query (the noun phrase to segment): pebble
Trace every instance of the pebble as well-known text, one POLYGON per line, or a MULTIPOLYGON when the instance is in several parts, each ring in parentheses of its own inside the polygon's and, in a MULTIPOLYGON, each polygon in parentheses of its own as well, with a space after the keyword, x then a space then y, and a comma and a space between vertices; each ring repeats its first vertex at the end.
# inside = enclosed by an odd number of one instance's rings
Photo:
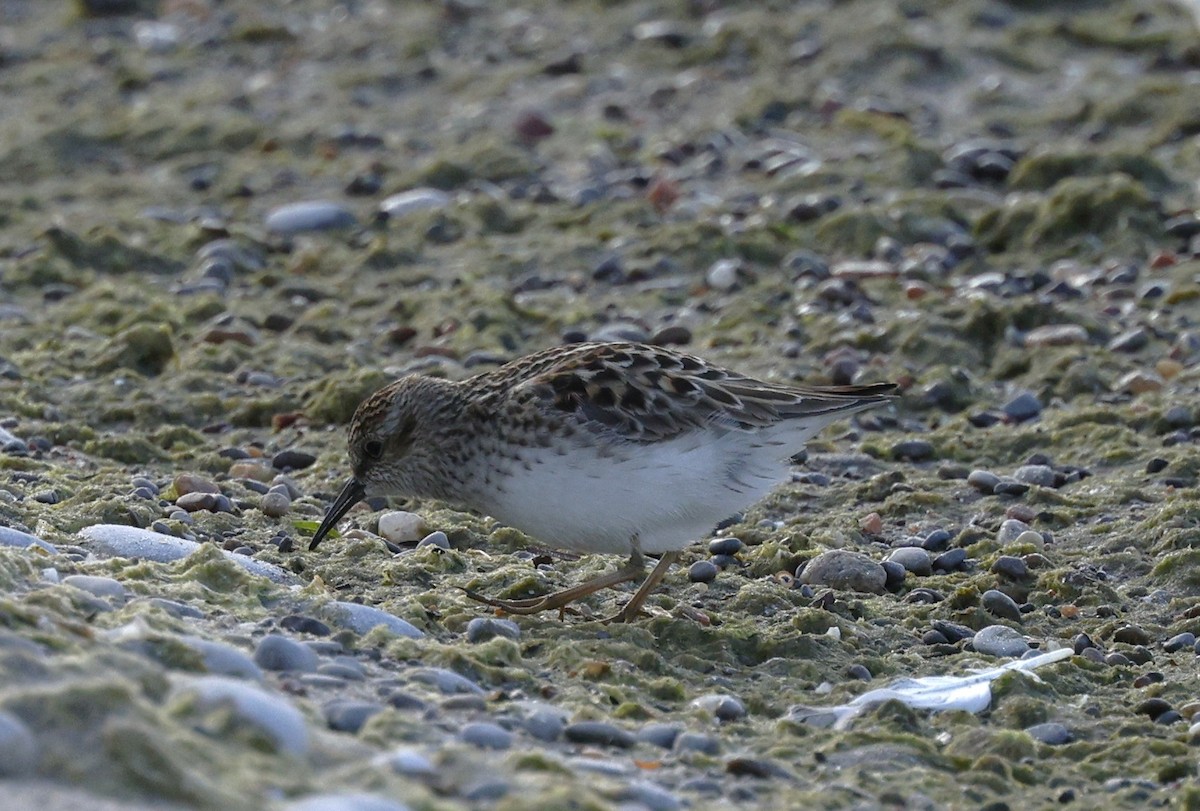
POLYGON ((281 235, 291 235, 305 232, 343 229, 357 226, 357 218, 348 208, 335 202, 323 200, 313 200, 282 205, 271 210, 265 218, 265 225, 268 230, 281 235))
POLYGON ((1038 741, 1045 744, 1054 746, 1067 744, 1074 740, 1074 736, 1065 725, 1055 722, 1048 722, 1027 727, 1025 732, 1038 741))
POLYGON ((880 564, 885 573, 885 587, 888 591, 895 592, 899 590, 903 585, 906 579, 906 570, 904 566, 892 560, 885 560, 880 564))
POLYGON ((356 603, 341 601, 333 601, 326 608, 330 618, 333 622, 351 630, 360 635, 365 634, 377 627, 382 626, 396 635, 415 639, 424 637, 424 633, 408 622, 380 609, 356 603))
POLYGON ((741 719, 747 714, 744 706, 739 699, 731 695, 717 693, 698 697, 690 703, 691 707, 711 713, 718 721, 732 721, 741 719))
POLYGON ((521 634, 520 627, 513 620, 489 617, 476 617, 469 621, 466 630, 466 637, 469 642, 474 643, 484 642, 496 637, 503 637, 514 640, 518 640, 521 634))
POLYGON ((656 722, 644 725, 636 735, 637 741, 650 744, 661 748, 670 750, 674 747, 676 738, 683 732, 683 727, 675 723, 656 722))
POLYGON ((152 597, 147 600, 149 604, 154 606, 177 618, 204 619, 204 613, 195 607, 186 603, 159 597, 152 597))
POLYGON ((934 570, 945 572, 954 571, 963 567, 967 559, 967 554, 964 548, 953 548, 939 555, 933 559, 932 564, 934 570))
POLYGON ((1196 639, 1195 635, 1189 632, 1183 632, 1172 637, 1163 644, 1164 650, 1169 653, 1178 651, 1187 648, 1191 648, 1195 645, 1196 639))
POLYGON ((731 291, 737 284, 739 277, 740 264, 737 260, 729 259, 722 259, 716 261, 708 270, 706 274, 706 280, 710 288, 725 292, 731 291))
POLYGON ((112 578, 99 576, 79 575, 71 575, 62 579, 62 583, 82 590, 98 597, 124 601, 126 597, 126 590, 120 582, 112 578))
POLYGON ((745 545, 738 537, 725 537, 711 540, 708 545, 708 550, 710 555, 725 555, 732 556, 737 554, 742 551, 745 545))
POLYGON ((224 512, 221 508, 223 495, 204 492, 192 492, 179 496, 176 502, 177 506, 189 512, 207 511, 212 512, 224 512))
POLYGON ((645 781, 633 781, 628 784, 623 793, 623 798, 632 803, 638 808, 644 807, 650 811, 678 811, 685 807, 682 800, 661 786, 645 781))
POLYGON ((313 453, 292 449, 286 449, 275 454, 272 460, 272 466, 278 470, 300 470, 309 467, 315 463, 317 458, 313 453))
POLYGON ((206 670, 210 673, 259 681, 263 679, 262 672, 252 659, 239 649, 228 644, 191 635, 178 637, 179 641, 199 654, 206 670))
POLYGON ((860 663, 851 664, 847 669, 847 676, 856 679, 864 681, 869 681, 874 677, 869 669, 864 665, 860 663))
POLYGON ((903 547, 893 550, 886 560, 899 564, 907 571, 919 576, 927 576, 932 574, 932 562, 929 554, 925 549, 918 547, 903 547))
POLYGON ((430 533, 422 538, 417 545, 417 549, 426 548, 435 548, 444 551, 450 551, 451 547, 448 537, 445 532, 439 530, 430 533))
POLYGON ((35 736, 22 720, 8 711, 0 710, 0 776, 5 778, 26 776, 34 772, 38 764, 39 756, 39 749, 35 736))
POLYGON ((862 554, 845 550, 831 550, 820 554, 808 562, 801 575, 801 582, 811 585, 824 585, 836 589, 878 594, 884 591, 887 579, 886 571, 880 565, 862 554))
POLYGON ((379 534, 387 540, 396 543, 407 543, 421 540, 426 534, 426 525, 424 519, 418 514, 405 511, 393 511, 384 513, 378 518, 378 526, 379 534))
POLYGON ((57 547, 33 535, 0 525, 0 546, 7 546, 19 548, 24 548, 35 546, 53 555, 57 553, 57 547))
POLYGON ((220 494, 220 489, 215 483, 203 477, 193 474, 184 473, 176 476, 172 483, 177 495, 185 495, 191 493, 203 493, 220 494))
POLYGON ((384 706, 380 703, 356 699, 345 699, 339 698, 326 703, 322 708, 327 726, 331 729, 356 735, 371 717, 384 710, 384 706))
POLYGON ((362 681, 367 677, 362 665, 345 657, 339 657, 338 661, 321 663, 315 671, 320 675, 348 681, 362 681))
POLYGON ((554 707, 544 706, 533 709, 525 718, 523 724, 526 731, 532 736, 542 741, 549 742, 555 741, 561 736, 566 725, 565 711, 554 707))
POLYGON ((1030 489, 1030 485, 1012 478, 1004 477, 996 485, 993 490, 994 495, 1007 495, 1017 497, 1025 494, 1030 489))
POLYGON ((921 543, 921 547, 930 552, 938 552, 943 551, 949 547, 950 543, 953 539, 953 535, 947 530, 939 528, 931 531, 925 536, 921 543))
POLYGON ((1006 416, 1016 422, 1022 422, 1030 420, 1040 415, 1042 409, 1042 405, 1038 398, 1029 392, 1023 392, 1004 404, 1002 410, 1006 416))
POLYGON ((363 793, 325 793, 313 795, 289 802, 280 807, 282 811, 410 811, 410 807, 398 801, 375 794, 363 793))
POLYGON ((893 459, 914 462, 926 461, 934 457, 936 452, 932 443, 926 440, 913 439, 901 441, 892 446, 891 455, 893 459))
POLYGON ((318 663, 318 656, 310 647, 278 634, 269 634, 258 642, 253 658, 255 663, 266 670, 277 671, 312 672, 316 670, 318 663))
POLYGON ((279 620, 279 627, 297 633, 304 633, 316 636, 331 636, 331 628, 326 624, 314 618, 301 615, 288 615, 279 620))
POLYGON ((1005 546, 1012 544, 1025 532, 1030 531, 1030 526, 1024 522, 1016 519, 1006 519, 1001 525, 997 533, 996 540, 1000 545, 1005 546))
POLYGON ((1145 631, 1139 627, 1130 625, 1120 627, 1114 632, 1113 639, 1117 642, 1133 645, 1148 645, 1152 642, 1150 635, 1145 631))
POLYGON ((406 748, 401 748, 381 756, 378 760, 396 773, 412 777, 423 778, 434 776, 438 771, 430 759, 417 750, 406 748))
POLYGON ((1165 713, 1172 710, 1170 703, 1164 699, 1157 697, 1151 697, 1142 701, 1135 706, 1134 711, 1139 714, 1144 714, 1155 720, 1165 713))
POLYGON ((1009 555, 1003 555, 998 557, 991 567, 991 572, 1016 581, 1024 580, 1030 576, 1029 568, 1025 561, 1021 558, 1009 555))
POLYGON ((1014 472, 1013 477, 1019 481, 1029 484, 1045 487, 1056 487, 1056 473, 1049 465, 1025 465, 1020 467, 1014 472))
MULTIPOLYGON (((161 563, 168 563, 186 558, 201 547, 200 543, 136 527, 110 524, 98 524, 80 530, 78 534, 82 541, 92 544, 95 551, 108 556, 138 558, 161 563)), ((281 584, 294 584, 298 582, 295 575, 276 566, 246 556, 223 551, 225 558, 252 574, 264 577, 281 584)))
POLYGON ((268 492, 260 502, 260 510, 269 517, 276 518, 282 517, 290 510, 292 502, 288 496, 278 492, 268 492))
POLYGON ((1061 325, 1049 325, 1036 328, 1026 334, 1024 343, 1028 347, 1040 347, 1065 346, 1088 343, 1088 332, 1081 326, 1074 324, 1063 324, 1061 325))
POLYGON ((1029 650, 1029 645, 1023 636, 1017 631, 1002 625, 990 625, 975 633, 972 639, 972 645, 977 652, 997 657, 1019 657, 1029 650))
POLYGON ((859 525, 861 530, 868 535, 881 535, 884 529, 884 524, 881 516, 876 512, 872 512, 860 519, 859 525))
POLYGON ((717 576, 719 571, 717 566, 709 560, 697 560, 689 566, 688 575, 691 582, 708 583, 713 581, 717 576))
POLYGON ((382 200, 379 205, 379 210, 392 219, 400 218, 421 211, 427 211, 443 209, 452 203, 450 195, 443 191, 432 188, 417 188, 391 195, 382 200))
POLYGON ((506 750, 511 748, 515 736, 512 732, 497 724, 488 722, 473 722, 465 725, 460 731, 460 737, 466 742, 482 748, 496 750, 506 750))
POLYGON ((633 734, 611 723, 599 721, 582 721, 567 725, 563 730, 563 734, 566 740, 571 743, 604 745, 622 748, 630 748, 635 745, 636 739, 633 734))
POLYGON ((703 754, 714 756, 719 755, 721 750, 720 741, 714 736, 701 733, 684 731, 675 738, 672 750, 677 754, 688 752, 699 752, 703 754))
POLYGON ((1017 603, 1005 593, 996 589, 989 589, 982 594, 981 603, 984 609, 995 616, 1017 622, 1021 622, 1021 612, 1017 603))
POLYGON ((416 681, 433 685, 444 694, 471 694, 482 695, 485 691, 473 681, 453 671, 442 668, 424 668, 411 673, 411 678, 416 681))
POLYGON ((1120 334, 1109 341, 1107 345, 1108 350, 1116 352, 1132 353, 1141 350, 1149 344, 1151 334, 1144 328, 1139 327, 1120 334))
POLYGON ((308 733, 303 714, 286 699, 247 682, 225 676, 212 675, 193 678, 176 685, 171 692, 172 699, 190 700, 190 708, 204 713, 219 709, 230 709, 236 718, 256 728, 281 752, 301 757, 306 754, 309 744, 308 733))
POLYGON ((999 476, 988 471, 977 469, 968 474, 967 483, 978 490, 987 495, 994 493, 995 487, 999 484, 1000 480, 999 476))

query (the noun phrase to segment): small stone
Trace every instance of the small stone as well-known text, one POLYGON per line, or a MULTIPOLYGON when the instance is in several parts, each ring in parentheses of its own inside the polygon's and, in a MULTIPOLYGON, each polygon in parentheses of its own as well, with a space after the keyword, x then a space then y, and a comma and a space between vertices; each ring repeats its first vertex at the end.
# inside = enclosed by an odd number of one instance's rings
POLYGON ((260 510, 266 515, 273 518, 278 518, 284 516, 291 508, 291 499, 287 496, 281 493, 273 492, 268 492, 260 502, 260 510))
POLYGON ((1136 352, 1148 345, 1150 338, 1149 332, 1144 328, 1139 327, 1120 334, 1109 341, 1107 347, 1110 351, 1130 353, 1136 352))
POLYGON ((1128 625, 1116 630, 1113 635, 1114 641, 1132 645, 1148 645, 1152 642, 1150 635, 1140 627, 1128 625))
POLYGON ((1056 475, 1053 469, 1046 465, 1025 465, 1020 467, 1014 472, 1013 477, 1019 481, 1044 487, 1056 487, 1056 475))
POLYGON ((387 540, 398 544, 419 541, 426 535, 426 525, 424 520, 419 514, 403 511, 393 511, 384 513, 379 517, 378 524, 379 534, 387 540))
POLYGON ((1038 741, 1045 744, 1055 746, 1067 744, 1074 740, 1074 736, 1066 726, 1060 723, 1048 722, 1026 728, 1025 732, 1038 741))
POLYGON ((1042 405, 1036 396, 1029 392, 1023 392, 1005 404, 1002 409, 1005 415, 1015 422, 1023 422, 1038 417, 1042 409, 1042 405))
POLYGON ((475 722, 464 725, 459 734, 462 740, 466 742, 484 749, 505 750, 511 748, 515 736, 512 732, 494 723, 486 722, 475 722))
POLYGON ((832 550, 820 554, 808 562, 801 576, 801 582, 810 585, 824 585, 836 589, 878 594, 884 591, 887 578, 886 572, 880 565, 864 555, 846 550, 832 550))
POLYGON ((672 749, 678 736, 682 733, 683 729, 681 725, 673 723, 650 723, 643 726, 636 735, 638 741, 650 744, 665 749, 672 749))
POLYGON ((1002 546, 1007 546, 1013 543, 1025 532, 1030 530, 1029 525, 1024 522, 1014 519, 1006 519, 1001 525, 997 533, 996 542, 1002 546))
POLYGON ((993 492, 996 495, 1006 495, 1018 497, 1029 491, 1030 485, 1012 478, 1004 477, 995 486, 993 492))
POLYGON ((870 681, 873 677, 869 669, 865 666, 859 663, 851 664, 847 669, 847 676, 851 678, 858 679, 864 681, 870 681))
POLYGON ((741 719, 746 715, 746 711, 741 701, 735 697, 727 694, 708 694, 694 699, 691 703, 692 707, 711 712, 719 721, 731 721, 741 719))
POLYGON ((330 636, 332 632, 328 625, 314 618, 300 615, 289 615, 282 618, 279 622, 280 627, 294 633, 304 633, 316 636, 330 636))
POLYGON ((636 739, 633 734, 610 723, 598 721, 583 721, 570 724, 564 728, 563 733, 566 740, 573 743, 604 745, 622 748, 629 748, 635 745, 636 739))
POLYGON ((922 548, 930 552, 940 552, 946 550, 953 539, 953 535, 948 531, 944 529, 939 528, 931 531, 925 536, 921 543, 922 548))
POLYGON ((724 292, 731 291, 738 284, 740 264, 737 260, 727 259, 721 259, 714 263, 708 270, 706 274, 706 280, 710 288, 724 292))
POLYGON ((514 640, 520 639, 520 628, 513 620, 489 617, 476 617, 469 621, 466 630, 467 640, 472 643, 480 643, 499 636, 514 640))
POLYGON ((443 191, 431 188, 418 188, 394 194, 380 202, 379 209, 390 219, 397 219, 421 211, 439 210, 451 204, 451 196, 443 191))
POLYGON ((708 545, 708 550, 711 555, 736 555, 744 548, 744 544, 738 537, 725 537, 711 540, 708 545))
POLYGON ((412 675, 412 680, 434 685, 441 692, 447 694, 466 694, 481 695, 485 692, 480 686, 470 679, 455 672, 444 668, 426 668, 415 671, 412 675))
POLYGON ((531 735, 541 741, 550 742, 556 741, 562 734, 565 724, 563 712, 551 707, 539 707, 528 714, 524 720, 524 729, 531 735))
POLYGON ((996 559, 991 568, 990 572, 1015 581, 1026 580, 1030 575, 1029 568, 1025 561, 1021 558, 1009 555, 1002 555, 996 559))
POLYGON ((420 778, 426 778, 434 776, 438 771, 430 759, 423 754, 413 749, 401 748, 381 757, 382 762, 398 774, 420 778))
POLYGON ((355 699, 335 699, 326 703, 322 708, 327 726, 332 730, 357 734, 372 716, 384 710, 384 706, 380 703, 355 699))
POLYGON ((721 748, 719 740, 715 737, 707 734, 686 731, 679 734, 674 741, 673 750, 676 754, 687 752, 698 752, 708 755, 715 756, 720 754, 721 748))
POLYGON ((269 634, 260 641, 254 653, 254 663, 267 670, 278 671, 313 672, 317 669, 318 655, 308 646, 277 634, 269 634))
POLYGON ((902 547, 892 551, 888 557, 888 561, 898 563, 906 570, 918 576, 927 576, 932 574, 932 562, 929 554, 925 549, 917 547, 902 547))
POLYGON ((903 565, 891 560, 884 560, 880 565, 884 569, 886 578, 885 583, 885 589, 891 592, 897 592, 903 585, 906 579, 907 571, 903 565))
POLYGON ((192 493, 203 493, 220 494, 220 489, 216 484, 209 480, 196 475, 186 473, 177 475, 173 481, 173 486, 178 496, 192 493))
POLYGON ((978 490, 987 495, 992 494, 1000 480, 998 476, 988 471, 977 469, 968 474, 967 483, 978 490))
POLYGON ((357 219, 349 209, 335 202, 322 200, 316 200, 286 204, 272 209, 264 219, 267 230, 286 236, 306 232, 342 229, 357 226, 357 219))
POLYGON ((417 549, 430 548, 435 548, 442 551, 450 551, 451 546, 448 537, 445 532, 439 530, 430 533, 422 538, 417 545, 417 549))
POLYGON ((961 548, 954 548, 935 557, 932 562, 933 568, 938 571, 947 572, 958 570, 966 563, 967 557, 966 550, 961 548))
POLYGON ((212 493, 204 492, 192 492, 181 496, 176 501, 176 506, 188 512, 196 512, 201 511, 218 512, 221 505, 220 496, 212 493))
POLYGON ((37 740, 26 724, 14 714, 0 709, 0 778, 21 777, 31 774, 37 767, 39 756, 37 740))
POLYGON ((335 622, 359 634, 366 634, 374 628, 382 625, 389 631, 397 635, 412 638, 420 638, 425 635, 412 624, 381 609, 356 603, 340 601, 332 601, 327 609, 335 622))
POLYGON ((1115 390, 1136 394, 1159 391, 1166 385, 1163 377, 1156 372, 1150 371, 1134 370, 1124 375, 1118 379, 1114 386, 1115 390))
POLYGON ((932 443, 926 440, 914 440, 902 440, 891 447, 891 455, 893 459, 914 462, 926 461, 934 457, 936 452, 932 443))
POLYGON ((231 464, 228 473, 231 478, 263 483, 270 482, 276 473, 272 468, 259 462, 239 461, 231 464))
POLYGON ((1196 644, 1196 639, 1195 635, 1189 632, 1185 632, 1176 635, 1167 640, 1163 646, 1165 651, 1169 653, 1175 652, 1187 648, 1191 648, 1196 644))
POLYGON ((198 654, 204 667, 209 673, 259 681, 263 678, 262 672, 252 659, 239 649, 228 644, 190 635, 178 637, 180 642, 190 648, 198 654))
POLYGON ((931 629, 925 632, 921 638, 922 644, 929 645, 948 644, 950 640, 939 631, 931 629))
POLYGON ((997 657, 1018 657, 1024 654, 1029 648, 1028 643, 1020 633, 1006 626, 1000 625, 988 626, 974 634, 972 641, 972 645, 977 652, 997 657))
POLYGON ((982 594, 981 604, 988 612, 1000 618, 1017 622, 1021 622, 1021 614, 1019 606, 1011 597, 996 589, 989 589, 982 594))
POLYGON ((278 470, 300 470, 309 467, 314 464, 317 458, 314 454, 293 449, 289 449, 278 452, 272 459, 272 466, 278 470))
POLYGON ((859 523, 861 531, 869 535, 881 535, 884 529, 884 524, 881 516, 877 512, 873 512, 861 518, 859 523))
POLYGON ((1041 533, 1033 530, 1025 530, 1016 537, 1013 542, 1013 546, 1041 550, 1045 548, 1045 539, 1041 533))
POLYGON ((1135 706, 1134 711, 1148 716, 1152 719, 1156 719, 1164 713, 1168 711, 1172 710, 1170 703, 1162 698, 1153 697, 1144 700, 1135 706))
POLYGON ((1062 325, 1049 325, 1036 328, 1028 332, 1025 337, 1025 347, 1042 347, 1065 346, 1087 343, 1088 339, 1087 331, 1081 326, 1074 324, 1066 324, 1062 325))
POLYGON ((99 576, 79 575, 71 575, 62 579, 62 583, 82 590, 98 597, 124 601, 126 597, 126 590, 120 582, 112 578, 99 576))
POLYGON ((304 717, 292 704, 281 696, 244 681, 224 676, 202 676, 177 684, 170 695, 183 706, 195 712, 206 713, 216 710, 231 712, 236 719, 255 728, 280 752, 303 758, 310 742, 304 717))
POLYGON ((693 582, 708 583, 714 581, 718 574, 718 567, 709 560, 697 560, 689 567, 688 572, 689 579, 693 582))

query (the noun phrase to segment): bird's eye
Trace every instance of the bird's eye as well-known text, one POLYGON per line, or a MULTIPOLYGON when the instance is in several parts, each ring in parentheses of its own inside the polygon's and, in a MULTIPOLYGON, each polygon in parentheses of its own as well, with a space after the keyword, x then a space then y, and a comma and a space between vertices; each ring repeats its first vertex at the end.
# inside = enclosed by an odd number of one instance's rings
POLYGON ((383 453, 383 442, 375 438, 364 443, 363 449, 365 454, 372 459, 379 459, 383 453))

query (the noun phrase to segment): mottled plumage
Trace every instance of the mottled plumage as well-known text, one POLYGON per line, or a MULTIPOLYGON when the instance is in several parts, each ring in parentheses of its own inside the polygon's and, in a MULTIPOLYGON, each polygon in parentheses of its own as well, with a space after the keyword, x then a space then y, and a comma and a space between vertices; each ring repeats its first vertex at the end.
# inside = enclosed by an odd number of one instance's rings
MULTIPOLYGON (((313 548, 354 503, 366 496, 401 494, 450 501, 493 516, 550 544, 582 551, 630 554, 630 566, 593 583, 533 601, 485 601, 518 613, 562 607, 570 599, 639 575, 643 553, 663 554, 663 561, 646 582, 651 587, 685 546, 706 534, 718 521, 758 501, 788 476, 788 461, 821 428, 841 416, 881 404, 891 397, 893 384, 838 387, 787 386, 755 380, 674 350, 632 343, 587 343, 551 348, 457 383, 413 374, 372 394, 357 410, 348 432, 353 477, 332 505, 309 548, 313 548)), ((632 619, 649 589, 645 585, 618 618, 632 619)))

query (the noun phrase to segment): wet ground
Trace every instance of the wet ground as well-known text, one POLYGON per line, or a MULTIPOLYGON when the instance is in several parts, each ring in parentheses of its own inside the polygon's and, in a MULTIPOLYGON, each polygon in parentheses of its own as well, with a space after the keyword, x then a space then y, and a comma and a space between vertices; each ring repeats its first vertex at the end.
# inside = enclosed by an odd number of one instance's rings
MULTIPOLYGON (((998 808, 1195 806, 1200 689, 1195 642, 1200 623, 1197 383, 1200 379, 1200 40, 1194 8, 1169 2, 540 3, 504 9, 484 3, 0 2, 0 769, 28 807, 74 807, 95 797, 118 807, 366 809, 422 808, 998 808), (691 549, 635 625, 611 628, 582 617, 496 618, 458 587, 517 597, 579 582, 621 561, 566 555, 451 505, 398 501, 353 512, 342 536, 309 553, 306 540, 347 473, 343 428, 361 397, 407 370, 462 378, 535 349, 582 338, 663 342, 760 377, 822 384, 897 380, 904 390, 895 407, 835 425, 810 445, 788 486, 727 524, 691 549), (889 702, 837 730, 817 711, 906 676, 956 675, 1066 645, 1073 658, 996 682, 990 711, 930 713, 889 702)), ((590 598, 592 616, 611 614, 623 594, 590 598)))

